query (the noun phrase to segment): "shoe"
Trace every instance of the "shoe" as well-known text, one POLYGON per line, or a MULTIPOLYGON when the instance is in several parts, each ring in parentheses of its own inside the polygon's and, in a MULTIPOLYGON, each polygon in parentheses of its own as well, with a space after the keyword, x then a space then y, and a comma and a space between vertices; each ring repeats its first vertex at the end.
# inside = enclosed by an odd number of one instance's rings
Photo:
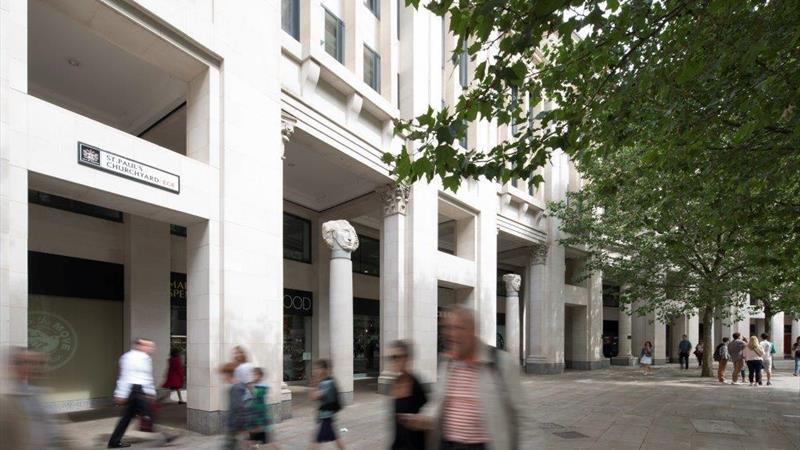
POLYGON ((121 441, 115 444, 109 444, 107 448, 126 448, 131 447, 131 444, 127 442, 121 441))
POLYGON ((187 403, 183 401, 179 401, 178 404, 180 405, 185 404, 187 403))
POLYGON ((771 384, 772 386, 771 381, 769 381, 765 384, 768 386, 771 386, 771 384))

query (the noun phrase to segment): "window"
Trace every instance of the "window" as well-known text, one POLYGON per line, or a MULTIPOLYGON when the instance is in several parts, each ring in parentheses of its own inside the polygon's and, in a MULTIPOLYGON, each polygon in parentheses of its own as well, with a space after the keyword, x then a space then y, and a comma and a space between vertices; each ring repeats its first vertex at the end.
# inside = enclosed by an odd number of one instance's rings
POLYGON ((364 82, 368 84, 373 89, 378 92, 380 92, 380 56, 373 50, 364 44, 364 66, 363 70, 364 82))
POLYGON ((460 146, 464 148, 464 149, 468 149, 468 127, 463 137, 459 138, 458 142, 460 146))
POLYGON ((283 248, 284 258, 307 263, 311 263, 311 222, 305 219, 299 217, 284 213, 283 218, 283 248))
POLYGON ((397 7, 396 28, 396 36, 399 41, 400 38, 400 32, 401 14, 402 4, 400 4, 406 0, 397 0, 396 3, 397 7))
POLYGON ((468 84, 468 63, 469 59, 468 52, 468 44, 465 38, 462 42, 462 47, 459 54, 459 82, 462 87, 466 88, 468 84))
POLYGON ((187 237, 187 229, 186 227, 174 224, 170 224, 170 234, 183 237, 187 237))
POLYGON ((518 105, 518 90, 515 86, 511 88, 511 107, 512 113, 511 122, 510 127, 511 125, 511 132, 512 136, 516 136, 518 134, 519 128, 517 123, 515 119, 515 112, 518 105))
POLYGON ((299 40, 299 0, 282 0, 282 29, 287 33, 291 35, 294 39, 299 40))
POLYGON ((70 212, 85 215, 116 222, 123 223, 123 212, 62 197, 38 191, 29 190, 29 202, 35 204, 70 212))
POLYGON ((619 307, 619 303, 620 287, 613 285, 603 285, 603 292, 602 296, 603 302, 603 306, 608 307, 614 308, 619 307))
POLYGON ((375 239, 359 235, 359 247, 351 254, 353 272, 358 273, 375 276, 380 276, 380 241, 375 239))
POLYGON ((401 109, 400 100, 400 73, 396 74, 396 106, 399 110, 401 109))
POLYGON ((371 11, 376 18, 380 18, 380 0, 364 0, 364 3, 367 8, 371 11))
POLYGON ((324 39, 324 47, 326 52, 332 56, 338 61, 342 63, 344 59, 344 24, 339 18, 325 8, 324 39))

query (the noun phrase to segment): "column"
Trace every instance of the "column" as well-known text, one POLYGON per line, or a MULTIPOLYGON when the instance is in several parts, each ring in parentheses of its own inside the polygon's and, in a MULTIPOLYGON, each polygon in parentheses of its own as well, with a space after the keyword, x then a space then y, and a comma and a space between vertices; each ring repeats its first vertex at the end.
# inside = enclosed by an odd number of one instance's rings
POLYGON ((603 313, 603 276, 601 272, 593 272, 591 276, 588 280, 589 284, 588 293, 588 305, 586 312, 587 338, 586 336, 587 356, 586 368, 590 370, 598 369, 608 367, 609 361, 602 355, 603 313))
POLYGON ((693 346, 696 346, 699 341, 701 337, 699 333, 699 317, 695 312, 687 317, 686 333, 690 342, 691 342, 693 346))
MULTIPOLYGON (((285 160, 286 156, 285 151, 286 145, 294 132, 294 127, 296 123, 296 118, 289 114, 281 112, 281 145, 280 152, 282 160, 285 160)), ((280 403, 281 407, 280 414, 280 420, 287 419, 292 417, 292 394, 287 383, 282 378, 284 374, 281 374, 281 382, 280 403)), ((280 355, 282 359, 284 355, 280 355)))
POLYGON ((617 356, 611 359, 611 365, 635 366, 636 360, 632 354, 632 344, 631 340, 632 324, 632 318, 630 314, 630 306, 620 304, 618 311, 618 352, 617 356))
POLYGON ((357 235, 353 227, 345 220, 334 220, 326 222, 322 225, 322 236, 331 251, 330 260, 329 299, 330 347, 332 374, 336 378, 338 387, 344 400, 348 404, 352 403, 353 394, 353 279, 351 253, 357 249, 359 244, 357 235))
POLYGON ((405 338, 407 310, 407 302, 405 292, 405 224, 406 212, 410 190, 408 187, 391 184, 377 190, 382 201, 383 213, 383 223, 381 240, 380 265, 380 357, 381 373, 378 380, 378 392, 386 394, 396 375, 386 369, 384 356, 388 354, 388 347, 392 341, 405 338))
POLYGON ((128 348, 132 340, 139 337, 152 340, 157 346, 152 356, 154 373, 157 379, 165 373, 170 347, 170 235, 169 224, 133 215, 125 214, 126 240, 125 244, 124 285, 125 294, 124 305, 124 348, 128 348))
POLYGON ((783 359, 784 353, 784 320, 785 314, 782 312, 776 312, 771 319, 771 324, 770 341, 774 344, 776 352, 774 356, 779 359, 783 359))
POLYGON ((506 350, 518 364, 520 360, 520 314, 519 291, 521 284, 521 279, 520 275, 514 274, 503 274, 503 281, 505 282, 506 296, 505 312, 506 344, 506 350))
MULTIPOLYGON (((798 337, 800 337, 800 318, 792 320, 791 327, 791 340, 790 345, 793 346, 797 341, 798 337)), ((792 350, 791 346, 788 352, 792 350)), ((792 352, 792 356, 794 355, 792 352)))
POLYGON ((526 290, 526 301, 529 309, 528 350, 526 357, 526 373, 560 373, 563 369, 563 361, 559 361, 552 357, 550 350, 553 337, 548 335, 554 327, 558 330, 563 329, 563 323, 553 324, 552 318, 549 314, 552 305, 547 305, 547 261, 548 247, 543 244, 538 244, 531 247, 529 263, 527 270, 527 277, 530 286, 526 290))

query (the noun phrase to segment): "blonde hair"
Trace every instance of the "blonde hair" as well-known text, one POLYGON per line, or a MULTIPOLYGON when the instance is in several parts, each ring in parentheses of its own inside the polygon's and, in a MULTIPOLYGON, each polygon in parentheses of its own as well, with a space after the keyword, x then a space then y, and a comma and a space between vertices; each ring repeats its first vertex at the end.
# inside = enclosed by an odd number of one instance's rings
POLYGON ((753 351, 756 352, 759 356, 763 356, 764 352, 762 348, 760 347, 759 342, 757 336, 751 336, 748 343, 748 347, 753 351))

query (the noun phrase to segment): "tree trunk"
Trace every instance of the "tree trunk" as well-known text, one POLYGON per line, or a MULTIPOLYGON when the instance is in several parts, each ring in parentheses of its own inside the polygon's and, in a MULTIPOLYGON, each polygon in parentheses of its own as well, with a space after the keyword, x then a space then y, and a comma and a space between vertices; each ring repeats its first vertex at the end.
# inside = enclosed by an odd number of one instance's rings
MULTIPOLYGON (((767 335, 771 335, 771 319, 774 314, 771 306, 767 300, 762 301, 763 305, 764 317, 764 331, 767 335)), ((759 340, 761 339, 761 336, 758 336, 759 340)))
POLYGON ((716 343, 712 343, 712 337, 714 332, 713 321, 713 308, 709 306, 706 306, 703 311, 703 334, 702 338, 704 345, 703 364, 701 372, 701 377, 711 377, 712 375, 713 354, 716 343))

